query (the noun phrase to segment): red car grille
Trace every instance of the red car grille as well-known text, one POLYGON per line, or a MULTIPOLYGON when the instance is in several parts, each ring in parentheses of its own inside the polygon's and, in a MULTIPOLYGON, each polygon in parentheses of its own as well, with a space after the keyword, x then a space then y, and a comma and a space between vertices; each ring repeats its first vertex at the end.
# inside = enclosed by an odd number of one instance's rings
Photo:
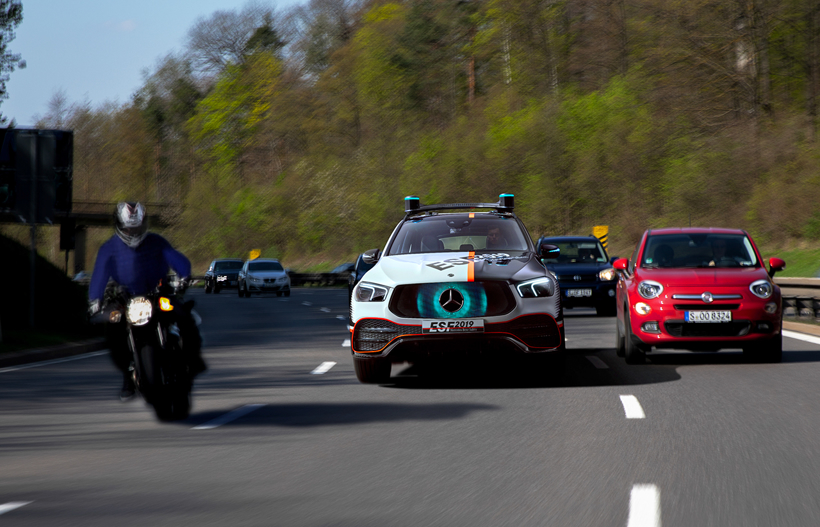
POLYGON ((683 321, 668 321, 664 324, 667 332, 674 337, 738 337, 748 334, 751 328, 751 321, 738 320, 727 323, 690 323, 683 321))

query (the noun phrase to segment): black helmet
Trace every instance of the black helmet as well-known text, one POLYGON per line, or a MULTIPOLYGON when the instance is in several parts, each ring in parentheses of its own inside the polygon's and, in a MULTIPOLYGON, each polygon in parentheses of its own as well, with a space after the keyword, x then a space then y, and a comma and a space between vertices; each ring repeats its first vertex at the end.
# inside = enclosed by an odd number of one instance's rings
POLYGON ((144 207, 141 203, 135 202, 119 202, 116 207, 114 214, 115 225, 117 234, 122 241, 130 247, 135 248, 146 238, 148 226, 144 207))

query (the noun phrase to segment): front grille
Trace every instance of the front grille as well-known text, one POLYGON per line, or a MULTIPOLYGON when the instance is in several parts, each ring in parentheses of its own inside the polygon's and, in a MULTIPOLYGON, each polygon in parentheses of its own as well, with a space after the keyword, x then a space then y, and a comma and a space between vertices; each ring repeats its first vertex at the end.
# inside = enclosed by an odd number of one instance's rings
POLYGON ((530 347, 543 348, 551 348, 558 347, 561 343, 561 334, 560 329, 554 319, 547 315, 542 315, 528 315, 517 318, 509 322, 488 324, 484 330, 488 333, 509 333, 517 337, 530 347))
POLYGON ((675 310, 683 311, 696 310, 702 310, 700 311, 709 310, 709 311, 716 310, 739 310, 740 304, 702 304, 674 304, 673 306, 675 310))
POLYGON ((751 323, 747 320, 738 320, 726 323, 690 323, 678 320, 664 322, 667 333, 674 337, 736 337, 748 334, 751 328, 751 323))
POLYGON ((515 306, 515 300, 508 284, 500 281, 487 281, 485 282, 463 282, 403 285, 397 286, 389 305, 390 311, 403 318, 425 318, 430 319, 453 318, 464 318, 498 316, 509 313, 515 306), (443 309, 439 303, 439 297, 445 291, 452 288, 460 292, 465 301, 463 308, 455 312, 449 312, 443 309))
POLYGON ((565 275, 557 275, 556 277, 559 282, 571 285, 576 282, 595 282, 597 279, 597 274, 567 274, 565 275), (581 280, 575 280, 575 276, 579 276, 581 280))
POLYGON ((395 324, 387 320, 375 319, 366 319, 357 323, 354 330, 353 341, 353 350, 359 352, 371 352, 380 350, 386 346, 392 340, 400 335, 410 333, 421 333, 420 326, 406 326, 395 324))

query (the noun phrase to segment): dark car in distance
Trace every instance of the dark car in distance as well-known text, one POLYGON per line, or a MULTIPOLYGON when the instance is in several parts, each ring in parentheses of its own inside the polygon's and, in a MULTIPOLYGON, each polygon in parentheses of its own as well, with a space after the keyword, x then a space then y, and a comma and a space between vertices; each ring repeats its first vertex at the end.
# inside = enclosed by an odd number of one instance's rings
POLYGON ((561 291, 564 308, 585 307, 594 307, 598 316, 614 316, 616 307, 615 302, 615 291, 617 283, 617 274, 612 265, 616 257, 610 258, 600 241, 595 236, 544 236, 539 239, 537 245, 546 244, 556 245, 560 250, 558 257, 541 259, 548 270, 556 277, 561 291))
POLYGON ((237 286, 238 274, 244 264, 242 259, 227 259, 217 259, 213 260, 205 274, 205 293, 219 293, 221 289, 236 288, 237 286))

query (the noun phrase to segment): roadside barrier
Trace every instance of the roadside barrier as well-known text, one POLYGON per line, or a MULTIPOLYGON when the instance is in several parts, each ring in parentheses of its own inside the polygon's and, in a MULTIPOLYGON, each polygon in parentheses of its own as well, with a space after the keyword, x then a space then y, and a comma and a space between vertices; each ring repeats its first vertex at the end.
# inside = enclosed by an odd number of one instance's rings
POLYGON ((781 289, 783 300, 784 318, 809 318, 820 319, 820 278, 780 278, 776 277, 774 281, 781 289))

